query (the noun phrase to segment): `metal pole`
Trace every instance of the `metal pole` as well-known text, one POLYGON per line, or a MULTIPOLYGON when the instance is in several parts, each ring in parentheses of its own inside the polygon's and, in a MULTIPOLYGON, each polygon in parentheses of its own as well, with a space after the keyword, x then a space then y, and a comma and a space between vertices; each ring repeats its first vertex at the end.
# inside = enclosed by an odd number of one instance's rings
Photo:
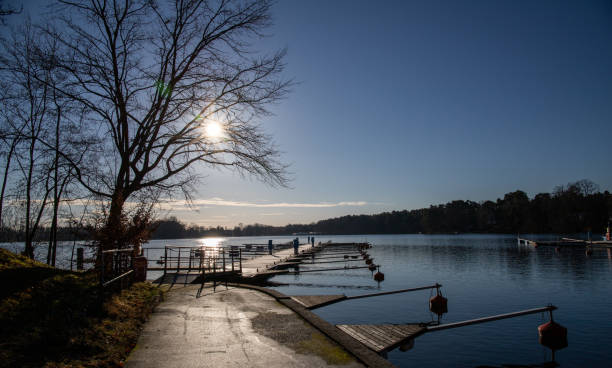
POLYGON ((167 245, 164 249, 165 253, 164 251, 164 276, 166 275, 167 269, 167 251, 168 253, 167 245))
POLYGON ((181 272, 180 271, 180 267, 181 253, 181 249, 179 246, 178 250, 177 265, 177 273, 181 272))
POLYGON ((349 299, 356 299, 369 297, 387 295, 399 293, 416 291, 430 289, 435 288, 441 286, 440 284, 436 284, 434 285, 421 287, 406 289, 392 291, 376 293, 372 294, 366 294, 346 297, 347 301, 349 299))
POLYGON ((77 248, 77 270, 83 270, 84 258, 84 249, 82 248, 77 248))
POLYGON ((452 323, 429 327, 427 327, 427 331, 436 331, 459 327, 475 324, 493 321, 510 318, 531 314, 554 310, 558 308, 552 305, 546 307, 527 310, 486 317, 475 319, 452 323))

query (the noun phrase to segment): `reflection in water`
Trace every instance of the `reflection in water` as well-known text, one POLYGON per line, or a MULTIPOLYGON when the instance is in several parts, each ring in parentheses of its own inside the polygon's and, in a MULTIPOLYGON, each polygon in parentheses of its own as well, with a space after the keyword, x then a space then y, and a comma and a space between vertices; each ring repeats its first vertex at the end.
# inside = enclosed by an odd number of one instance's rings
POLYGON ((223 246, 227 239, 219 237, 214 237, 216 238, 204 238, 198 239, 198 241, 199 245, 209 247, 218 247, 223 246))

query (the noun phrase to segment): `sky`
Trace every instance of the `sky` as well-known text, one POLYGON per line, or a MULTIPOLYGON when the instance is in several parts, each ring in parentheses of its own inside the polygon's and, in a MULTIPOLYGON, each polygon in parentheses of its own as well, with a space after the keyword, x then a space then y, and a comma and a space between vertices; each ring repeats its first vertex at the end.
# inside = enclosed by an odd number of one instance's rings
POLYGON ((185 222, 208 226, 260 223, 274 225, 311 222, 337 216, 420 208, 457 199, 477 201, 494 200, 513 190, 524 190, 530 197, 541 192, 551 192, 555 186, 587 178, 598 184, 602 190, 612 190, 612 1, 305 1, 279 0, 273 8, 274 26, 265 32, 270 35, 257 46, 265 52, 288 47, 285 76, 298 82, 284 101, 272 107, 274 115, 260 120, 264 130, 272 135, 292 173, 290 188, 274 188, 227 171, 208 170, 190 209, 180 202, 164 205, 160 216, 173 215, 185 222))

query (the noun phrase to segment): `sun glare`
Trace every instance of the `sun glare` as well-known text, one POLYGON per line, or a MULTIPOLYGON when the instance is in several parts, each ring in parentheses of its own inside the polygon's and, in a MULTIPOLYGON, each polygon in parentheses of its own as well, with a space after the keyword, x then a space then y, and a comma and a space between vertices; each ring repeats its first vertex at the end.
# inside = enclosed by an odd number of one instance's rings
POLYGON ((214 139, 219 139, 223 137, 225 132, 223 127, 221 123, 220 122, 209 120, 206 124, 204 128, 205 134, 207 138, 214 139))

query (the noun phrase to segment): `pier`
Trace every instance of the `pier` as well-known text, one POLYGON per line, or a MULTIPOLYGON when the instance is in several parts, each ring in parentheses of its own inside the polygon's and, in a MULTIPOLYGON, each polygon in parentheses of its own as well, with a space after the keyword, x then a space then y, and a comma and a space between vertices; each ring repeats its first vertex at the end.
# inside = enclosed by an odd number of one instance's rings
POLYGON ((494 321, 526 315, 545 312, 550 312, 557 309, 555 306, 551 306, 520 311, 456 322, 431 326, 424 323, 418 324, 368 324, 352 325, 344 324, 335 326, 376 353, 384 353, 394 349, 405 344, 411 345, 415 338, 425 333, 438 331, 494 321))
POLYGON ((534 240, 518 237, 517 238, 517 243, 520 245, 526 245, 536 247, 540 246, 561 247, 583 248, 584 247, 600 248, 604 249, 608 248, 612 248, 612 241, 590 241, 578 239, 566 238, 562 238, 558 240, 544 241, 546 240, 534 240))
POLYGON ((163 271, 162 275, 153 282, 161 284, 183 284, 198 283, 202 284, 207 281, 212 281, 250 283, 260 283, 275 275, 284 274, 297 274, 307 272, 319 272, 368 268, 370 266, 349 266, 349 262, 356 262, 362 260, 358 251, 369 245, 365 243, 320 243, 316 245, 306 244, 300 244, 298 254, 294 254, 293 245, 289 243, 275 244, 271 255, 266 245, 258 244, 244 244, 239 246, 233 245, 228 247, 186 246, 180 246, 168 245, 163 248, 145 248, 145 255, 149 261, 148 271, 163 271), (332 267, 308 270, 299 270, 299 265, 317 264, 328 263, 332 267), (344 263, 345 267, 333 267, 335 263, 344 263), (326 256, 320 259, 316 256, 323 251, 326 256))

